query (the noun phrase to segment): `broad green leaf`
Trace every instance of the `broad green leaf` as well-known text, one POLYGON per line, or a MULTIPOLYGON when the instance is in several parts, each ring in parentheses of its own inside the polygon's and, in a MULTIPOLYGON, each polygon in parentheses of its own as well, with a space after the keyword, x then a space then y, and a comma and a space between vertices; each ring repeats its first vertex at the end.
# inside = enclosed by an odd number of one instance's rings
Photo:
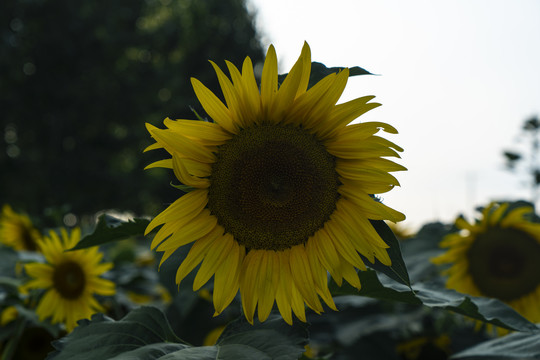
POLYGON ((109 358, 109 360, 150 360, 170 358, 166 356, 166 355, 184 350, 192 349, 183 344, 175 343, 158 343, 154 344, 151 344, 140 347, 134 350, 124 352, 116 356, 109 358))
MULTIPOLYGON (((162 360, 209 360, 226 359, 219 352, 218 348, 215 346, 205 346, 201 347, 188 347, 184 349, 179 350, 157 359, 162 360)), ((127 358, 124 360, 128 360, 127 358)))
POLYGON ((538 331, 538 327, 524 318, 509 306, 496 299, 468 296, 446 288, 442 285, 434 282, 414 284, 411 291, 408 287, 393 280, 382 274, 378 276, 373 270, 359 272, 362 287, 360 291, 347 284, 339 287, 332 281, 329 287, 333 295, 360 295, 382 300, 396 301, 411 304, 422 304, 431 308, 438 308, 461 314, 481 321, 512 330, 529 332, 538 331))
POLYGON ((137 218, 126 222, 108 215, 101 215, 98 220, 96 227, 93 233, 86 236, 74 247, 70 250, 76 250, 100 245, 135 236, 142 236, 146 228, 150 221, 146 219, 137 218))
MULTIPOLYGON (((154 344, 163 343, 179 343, 176 349, 189 346, 181 343, 180 339, 173 333, 167 320, 161 311, 152 307, 141 307, 132 311, 119 321, 115 321, 101 314, 94 315, 91 320, 81 320, 76 328, 68 336, 52 344, 57 351, 49 355, 47 359, 52 360, 76 359, 80 360, 109 359, 124 353, 154 344)), ((148 354, 155 353, 156 349, 163 352, 171 347, 147 347, 148 354)), ((139 349, 139 354, 145 351, 139 349)))
POLYGON ((264 323, 249 324, 243 317, 229 324, 215 346, 194 347, 182 342, 172 331, 164 314, 158 309, 151 307, 142 307, 132 311, 121 320, 115 321, 101 314, 93 316, 91 321, 82 320, 72 333, 53 344, 57 351, 49 355, 47 360, 77 359, 82 360, 100 359, 129 360, 186 360, 205 359, 214 360, 271 359, 292 360, 300 357, 307 342, 307 325, 298 323, 290 326, 285 323, 279 315, 272 314, 264 323))
POLYGON ((500 358, 511 359, 540 359, 540 331, 532 333, 513 333, 506 336, 483 342, 458 353, 450 357, 453 359, 496 359, 500 358))
POLYGON ((366 265, 376 270, 385 274, 391 278, 405 285, 410 286, 410 281, 406 266, 402 257, 400 245, 393 232, 385 222, 381 220, 370 220, 371 224, 384 241, 389 247, 387 250, 389 256, 392 262, 391 266, 384 265, 376 259, 374 264, 373 264, 363 256, 362 257, 366 265))
POLYGON ((264 322, 251 325, 247 322, 243 316, 228 325, 218 340, 217 345, 220 349, 220 359, 228 360, 243 359, 274 359, 289 360, 298 359, 305 350, 304 347, 307 343, 308 334, 307 327, 304 323, 297 322, 291 326, 285 323, 279 314, 271 314, 269 318, 264 322))

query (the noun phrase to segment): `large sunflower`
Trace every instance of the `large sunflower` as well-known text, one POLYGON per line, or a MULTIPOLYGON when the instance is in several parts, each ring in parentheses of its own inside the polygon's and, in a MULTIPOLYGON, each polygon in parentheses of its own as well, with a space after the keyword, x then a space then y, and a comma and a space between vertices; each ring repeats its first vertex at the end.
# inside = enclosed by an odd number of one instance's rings
POLYGON ((18 250, 36 251, 38 248, 37 243, 41 236, 39 232, 32 224, 30 218, 26 215, 17 213, 8 205, 4 205, 2 209, 2 213, 0 216, 0 243, 18 250))
POLYGON ((96 247, 87 249, 72 251, 64 251, 75 246, 80 239, 80 228, 72 229, 70 236, 64 228, 61 228, 61 239, 56 232, 50 231, 50 237, 45 237, 38 243, 47 263, 34 263, 25 265, 25 269, 28 275, 33 278, 25 285, 25 289, 42 289, 46 290, 37 307, 36 312, 41 320, 52 316, 52 323, 64 323, 69 332, 76 326, 77 320, 90 317, 94 313, 103 311, 103 308, 94 297, 94 294, 108 296, 115 294, 115 286, 113 282, 99 277, 111 268, 113 264, 101 262, 103 255, 96 247))
POLYGON ((260 90, 256 82, 250 57, 245 58, 241 73, 232 63, 226 62, 232 82, 213 61, 226 105, 198 80, 192 79, 193 90, 212 121, 176 120, 165 119, 163 130, 147 124, 148 130, 156 142, 146 150, 163 148, 172 156, 147 166, 170 168, 181 183, 194 188, 153 219, 147 228, 146 233, 161 225, 150 246, 163 253, 162 263, 181 246, 193 243, 187 256, 178 268, 176 279, 177 284, 201 262, 193 286, 197 291, 214 275, 213 299, 216 315, 225 309, 239 290, 246 319, 252 323, 256 307, 260 322, 267 318, 275 302, 285 321, 292 324, 292 312, 302 321, 306 320, 304 303, 318 313, 324 311, 320 298, 331 308, 335 306, 327 285, 327 270, 339 285, 344 279, 357 288, 361 286, 355 269, 367 269, 359 254, 374 262, 376 258, 386 265, 391 264, 384 242, 371 225, 369 219, 401 221, 404 215, 378 202, 370 195, 388 191, 400 183, 388 172, 406 169, 384 157, 399 157, 400 147, 374 134, 381 129, 391 133, 398 133, 392 126, 377 122, 347 125, 360 115, 381 104, 369 103, 373 96, 362 97, 336 106, 349 77, 348 69, 329 75, 308 89, 311 67, 310 47, 305 44, 298 60, 282 83, 278 84, 277 60, 274 47, 270 45, 263 68, 260 90))
POLYGON ((482 218, 475 223, 470 223, 460 216, 456 221, 456 226, 460 231, 446 236, 441 243, 442 247, 449 248, 446 252, 431 260, 436 264, 452 264, 444 273, 448 276, 447 287, 468 295, 496 298, 506 303, 532 322, 540 323, 540 223, 532 222, 526 218, 534 213, 531 206, 519 206, 509 210, 509 204, 490 203, 482 212, 482 218))

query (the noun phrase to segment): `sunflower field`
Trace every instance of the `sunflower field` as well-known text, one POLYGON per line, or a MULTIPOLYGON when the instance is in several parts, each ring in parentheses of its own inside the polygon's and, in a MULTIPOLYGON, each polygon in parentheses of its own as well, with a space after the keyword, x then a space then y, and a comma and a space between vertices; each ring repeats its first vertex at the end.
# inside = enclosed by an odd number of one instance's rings
MULTIPOLYGON (((94 360, 291 359, 437 360, 442 359, 540 359, 540 218, 528 201, 498 201, 479 206, 476 218, 458 217, 453 223, 429 222, 413 233, 400 224, 407 216, 380 197, 399 185, 399 172, 408 171, 399 154, 406 150, 386 137, 399 141, 398 124, 362 120, 362 115, 380 106, 370 94, 339 103, 349 77, 372 75, 362 67, 328 67, 312 59, 310 46, 306 41, 291 69, 278 69, 279 44, 271 45, 264 52, 245 34, 250 25, 236 24, 238 48, 250 49, 231 58, 218 58, 223 52, 203 51, 211 61, 203 66, 189 66, 190 47, 165 57, 149 54, 132 42, 124 57, 115 63, 120 73, 137 64, 136 73, 171 84, 153 89, 159 96, 145 107, 146 88, 126 110, 138 123, 112 123, 110 130, 98 129, 94 136, 115 137, 117 148, 95 142, 92 146, 120 157, 106 164, 91 163, 93 175, 80 175, 86 190, 71 204, 68 198, 39 210, 46 197, 32 202, 24 195, 7 194, 0 213, 0 359, 94 360), (194 70, 183 79, 191 84, 190 98, 177 100, 187 109, 176 110, 175 80, 145 65, 152 62, 194 70), (93 195, 107 171, 114 171, 110 181, 120 188, 93 195), (121 210, 109 201, 127 197, 121 210), (143 133, 141 140, 129 131, 132 125, 143 133)), ((132 23, 144 37, 153 32, 167 33, 168 18, 185 15, 185 11, 166 11, 172 2, 141 2, 142 14, 132 23)), ((14 169, 20 165, 24 126, 13 121, 4 127, 9 163, 14 169)), ((29 2, 10 23, 15 41, 24 41, 25 18, 46 5, 29 2)), ((93 149, 73 132, 60 146, 69 158, 75 148, 93 149)), ((53 173, 72 191, 67 167, 53 173)), ((106 116, 99 102, 87 109, 92 116, 106 116)), ((89 5, 78 14, 82 20, 98 15, 89 5)), ((114 85, 129 93, 131 76, 114 85)), ((41 63, 26 61, 26 72, 33 74, 41 63)), ((36 176, 22 180, 26 186, 39 181, 36 176)), ((111 99, 96 97, 107 107, 111 99)), ((24 161, 40 163, 39 155, 24 161)), ((96 94, 112 85, 104 84, 96 94)), ((102 36, 97 27, 93 36, 102 36)))

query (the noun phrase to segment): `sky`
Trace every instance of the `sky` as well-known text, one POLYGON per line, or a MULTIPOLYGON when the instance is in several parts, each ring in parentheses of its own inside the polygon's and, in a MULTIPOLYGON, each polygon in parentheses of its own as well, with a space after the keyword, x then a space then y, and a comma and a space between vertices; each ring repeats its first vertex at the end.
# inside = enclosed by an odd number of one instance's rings
POLYGON ((471 219, 477 214, 474 209, 495 200, 531 200, 531 188, 527 185, 525 173, 518 174, 506 171, 503 151, 528 149, 521 127, 524 121, 540 113, 540 0, 454 0, 450 1, 430 0, 336 0, 332 1, 314 0, 248 0, 249 9, 255 14, 256 23, 264 45, 274 44, 278 55, 280 73, 287 73, 299 55, 304 40, 310 44, 313 60, 329 66, 362 67, 378 76, 351 77, 340 102, 367 95, 376 95, 375 101, 383 105, 361 116, 360 121, 381 121, 393 125, 400 133, 396 135, 383 133, 384 137, 403 147, 402 159, 396 160, 409 171, 394 173, 402 186, 380 196, 384 203, 406 214, 404 227, 414 230, 429 222, 440 221, 451 224, 460 213, 471 219))

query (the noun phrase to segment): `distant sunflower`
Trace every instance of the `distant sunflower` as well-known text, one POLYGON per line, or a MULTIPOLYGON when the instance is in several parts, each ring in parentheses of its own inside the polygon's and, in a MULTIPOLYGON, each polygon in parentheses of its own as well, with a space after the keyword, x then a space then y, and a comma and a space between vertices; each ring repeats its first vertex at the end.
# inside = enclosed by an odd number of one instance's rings
POLYGON ((25 269, 28 275, 33 278, 24 288, 29 289, 41 289, 46 290, 37 307, 36 311, 41 321, 52 316, 52 323, 64 323, 68 332, 72 330, 76 325, 77 320, 88 318, 93 314, 104 310, 94 297, 94 294, 108 296, 115 294, 115 286, 113 282, 99 277, 111 268, 113 264, 101 262, 103 255, 96 247, 87 249, 72 251, 64 251, 75 246, 80 239, 80 228, 72 229, 70 236, 62 227, 61 232, 61 239, 54 230, 50 232, 50 237, 45 237, 38 243, 47 263, 34 263, 25 265, 25 269))
POLYGON ((33 226, 31 221, 27 215, 19 214, 13 211, 13 209, 8 205, 4 205, 2 209, 2 213, 0 216, 0 243, 18 250, 36 251, 38 248, 37 243, 41 236, 38 230, 33 226))
POLYGON ((368 219, 402 221, 405 216, 375 200, 370 194, 387 192, 400 183, 389 172, 406 168, 382 157, 399 157, 400 147, 374 134, 381 129, 391 133, 398 133, 392 126, 378 122, 347 125, 362 114, 381 104, 369 103, 373 95, 336 105, 345 87, 349 74, 348 68, 327 76, 308 90, 311 67, 310 47, 305 43, 298 61, 278 87, 277 57, 273 45, 269 48, 263 68, 260 90, 256 82, 250 57, 245 58, 241 72, 230 62, 226 62, 232 82, 213 61, 226 105, 198 80, 192 79, 193 90, 213 122, 165 119, 166 130, 147 124, 148 130, 156 142, 146 150, 163 148, 172 156, 147 166, 170 168, 181 183, 193 188, 152 220, 145 233, 163 224, 154 238, 150 248, 163 252, 162 263, 181 246, 194 242, 187 256, 178 268, 176 279, 177 284, 202 261, 193 285, 196 292, 214 275, 213 301, 217 316, 229 305, 239 290, 246 319, 251 323, 257 306, 259 321, 266 320, 275 302, 285 321, 292 324, 292 312, 302 321, 306 320, 304 303, 318 314, 324 310, 319 297, 331 308, 335 306, 327 285, 327 270, 340 286, 343 278, 358 289, 361 285, 355 269, 366 269, 359 252, 373 263, 376 258, 386 265, 391 264, 386 245, 372 226, 368 219))
POLYGON ((536 323, 540 322, 540 224, 527 220, 526 215, 532 215, 533 207, 523 206, 508 210, 509 204, 492 203, 482 210, 482 217, 478 222, 471 224, 461 217, 456 220, 456 225, 461 231, 446 236, 441 243, 442 247, 448 248, 447 252, 431 260, 436 264, 452 264, 444 273, 448 276, 447 287, 468 295, 496 298, 506 303, 530 321, 536 323))

